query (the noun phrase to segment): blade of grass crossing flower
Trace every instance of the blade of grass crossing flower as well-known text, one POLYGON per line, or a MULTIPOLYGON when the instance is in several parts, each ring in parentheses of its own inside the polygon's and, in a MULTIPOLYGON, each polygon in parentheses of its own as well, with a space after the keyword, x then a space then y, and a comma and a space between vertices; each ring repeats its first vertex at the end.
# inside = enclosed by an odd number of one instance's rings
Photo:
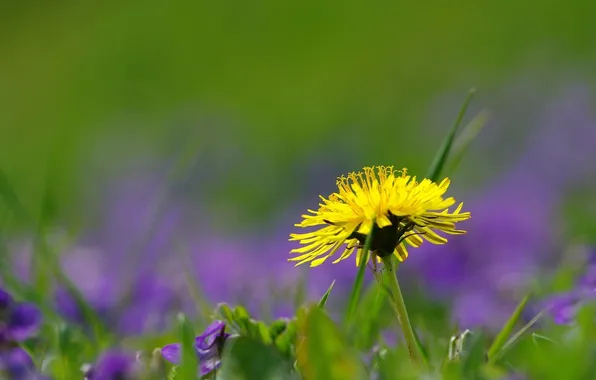
POLYGON ((470 145, 485 126, 488 119, 488 113, 485 111, 481 111, 478 115, 474 117, 472 121, 466 125, 454 143, 452 148, 453 152, 450 166, 448 172, 453 173, 458 166, 470 145))
POLYGON ((196 276, 191 273, 191 268, 193 268, 192 259, 188 249, 181 244, 178 240, 174 242, 175 247, 179 254, 185 279, 189 293, 195 304, 196 309, 200 314, 205 316, 209 315, 213 308, 212 307, 202 291, 200 285, 196 279, 196 276))
POLYGON ((499 359, 520 340, 523 335, 544 315, 545 311, 543 310, 538 313, 535 317, 526 324, 518 331, 504 344, 502 348, 491 357, 489 355, 489 363, 494 364, 499 359))
POLYGON ((476 90, 473 88, 470 89, 466 98, 460 110, 456 119, 449 132, 435 156, 432 162, 426 177, 434 181, 438 180, 442 172, 447 160, 455 138, 455 136, 470 103, 474 95, 476 90))
POLYGON ((182 354, 181 363, 176 372, 176 379, 193 379, 197 378, 198 366, 198 357, 195 345, 195 334, 193 328, 185 314, 179 312, 177 319, 178 321, 179 337, 182 347, 182 354))
POLYGON ((334 280, 329 287, 323 296, 318 303, 317 307, 318 306, 320 308, 324 308, 330 294, 333 289, 335 282, 335 280, 334 280))
MULTIPOLYGON (((171 187, 175 180, 186 180, 190 177, 192 170, 198 163, 201 156, 198 152, 201 143, 197 143, 197 139, 188 138, 189 143, 181 152, 173 163, 166 175, 165 183, 159 188, 157 193, 153 200, 149 203, 147 215, 145 223, 142 227, 140 236, 133 243, 130 249, 129 256, 140 266, 143 262, 143 251, 154 236, 164 213, 167 202, 170 198, 171 187)), ((124 309, 132 297, 133 285, 135 277, 131 275, 127 284, 122 287, 129 290, 123 297, 118 308, 120 311, 124 309)))
POLYGON ((397 278, 394 262, 392 259, 392 255, 381 258, 384 265, 384 276, 389 288, 390 299, 393 305, 398 320, 402 330, 411 359, 416 362, 422 359, 422 355, 415 336, 397 278))
POLYGON ((516 307, 514 311, 504 326, 498 334, 489 349, 488 354, 489 362, 493 363, 495 359, 498 352, 502 350, 507 341, 510 336, 522 313, 529 300, 530 296, 529 294, 524 297, 516 307))
POLYGON ((348 302, 348 308, 345 316, 344 323, 349 324, 358 305, 359 300, 362 289, 365 269, 369 260, 370 254, 370 248, 372 244, 373 232, 372 228, 365 240, 364 246, 360 254, 360 260, 357 275, 354 281, 348 302))

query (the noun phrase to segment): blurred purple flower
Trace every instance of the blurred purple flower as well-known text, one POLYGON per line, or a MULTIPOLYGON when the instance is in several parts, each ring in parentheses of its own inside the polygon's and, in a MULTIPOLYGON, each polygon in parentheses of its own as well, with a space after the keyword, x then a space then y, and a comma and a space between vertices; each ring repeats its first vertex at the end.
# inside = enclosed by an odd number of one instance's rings
POLYGON ((467 236, 451 238, 450 244, 443 246, 427 245, 411 256, 409 262, 422 279, 434 296, 454 300, 453 317, 464 328, 472 328, 481 325, 491 328, 499 328, 506 319, 543 264, 552 256, 555 238, 552 224, 555 206, 547 195, 534 188, 531 182, 516 182, 517 186, 506 187, 506 179, 501 186, 497 186, 466 203, 474 218, 467 223, 467 236))
POLYGON ((13 380, 49 380, 49 378, 38 373, 35 368, 32 360, 28 353, 18 347, 0 351, 0 378, 9 378, 13 380))
MULTIPOLYGON (((181 217, 178 206, 171 202, 165 189, 165 176, 159 170, 153 173, 145 169, 136 170, 114 179, 106 186, 96 186, 101 189, 95 200, 98 207, 98 223, 91 229, 81 234, 76 245, 62 249, 61 261, 66 274, 81 291, 87 301, 111 328, 123 334, 139 334, 163 329, 172 313, 179 310, 186 295, 179 292, 180 286, 173 281, 179 274, 172 276, 161 269, 170 259, 175 232, 180 225, 181 217)), ((71 296, 60 287, 56 293, 56 303, 59 311, 71 321, 82 322, 82 315, 71 296)))
POLYGON ((587 303, 596 301, 596 251, 590 253, 590 257, 583 275, 578 278, 574 288, 570 291, 563 293, 553 295, 547 298, 543 303, 542 307, 548 310, 555 323, 563 325, 570 325, 574 324, 578 312, 581 307, 587 303))
POLYGON ((28 303, 22 303, 16 302, 8 292, 0 287, 0 345, 9 344, 12 342, 20 342, 32 337, 39 331, 42 320, 42 316, 40 310, 32 304, 28 303))
POLYGON ((560 294, 550 297, 544 305, 552 317, 555 323, 563 325, 569 325, 574 323, 576 314, 579 306, 581 302, 581 298, 574 292, 570 292, 568 293, 560 294))
MULTIPOLYGON (((469 197, 466 206, 474 215, 467 225, 468 235, 452 239, 445 247, 423 246, 409 261, 433 295, 454 302, 453 318, 471 329, 478 324, 491 328, 500 327, 539 272, 547 268, 560 253, 560 207, 569 191, 594 179, 591 161, 592 143, 596 138, 596 119, 591 111, 591 95, 587 87, 578 85, 565 88, 558 96, 543 102, 534 109, 534 114, 526 114, 524 123, 534 126, 522 154, 516 154, 511 147, 504 159, 514 157, 511 168, 486 186, 486 190, 469 197)), ((478 143, 495 145, 495 141, 511 139, 513 131, 497 127, 518 126, 519 118, 512 120, 502 119, 508 113, 497 113, 486 133, 493 134, 489 140, 481 136, 478 143), (499 137, 497 133, 506 133, 499 137)), ((560 319, 565 321, 571 301, 563 298, 556 301, 560 319)), ((592 274, 586 274, 586 281, 596 284, 596 268, 592 274)), ((477 161, 471 161, 476 174, 481 168, 477 161)))
MULTIPOLYGON (((216 369, 221 365, 220 356, 224 343, 231 335, 225 332, 225 322, 216 320, 200 335, 196 337, 195 342, 196 352, 200 363, 199 376, 204 376, 216 369)), ((182 356, 182 346, 178 343, 163 346, 161 352, 164 359, 175 364, 180 364, 182 356)))
MULTIPOLYGON (((121 333, 130 334, 141 334, 148 331, 158 331, 166 328, 168 318, 173 311, 177 310, 179 305, 178 296, 172 288, 160 277, 149 274, 145 274, 137 278, 129 291, 118 290, 110 287, 110 275, 107 271, 104 276, 103 285, 92 291, 85 293, 90 304, 103 321, 121 333), (98 291, 105 288, 104 294, 98 291)), ((61 314, 72 322, 82 323, 84 320, 82 312, 70 294, 62 288, 59 288, 56 294, 56 304, 61 314)))
POLYGON ((91 366, 85 371, 84 376, 85 380, 111 380, 115 379, 126 380, 130 380, 137 379, 140 371, 139 363, 136 358, 136 355, 116 350, 106 352, 97 360, 96 364, 91 366))

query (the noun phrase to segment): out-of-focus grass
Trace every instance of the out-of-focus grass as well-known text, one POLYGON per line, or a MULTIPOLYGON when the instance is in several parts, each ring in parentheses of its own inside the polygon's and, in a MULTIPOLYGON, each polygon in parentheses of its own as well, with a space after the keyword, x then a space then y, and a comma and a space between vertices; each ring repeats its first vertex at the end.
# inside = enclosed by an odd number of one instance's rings
MULTIPOLYGON (((509 74, 527 66, 546 78, 559 67, 588 65, 596 56, 590 35, 595 4, 588 1, 574 1, 563 6, 553 1, 522 5, 511 0, 494 3, 480 3, 467 0, 446 4, 438 2, 419 4, 410 3, 306 2, 280 4, 269 0, 249 3, 180 1, 175 5, 155 1, 90 4, 67 2, 34 5, 7 1, 0 8, 0 160, 27 203, 37 202, 51 161, 61 203, 72 202, 79 184, 73 179, 89 150, 100 132, 116 135, 125 133, 157 150, 164 150, 163 140, 171 140, 172 122, 180 114, 217 115, 234 123, 223 133, 210 122, 190 124, 200 137, 211 144, 243 145, 246 157, 261 157, 272 166, 265 176, 269 181, 283 174, 288 164, 314 152, 345 143, 337 136, 368 140, 369 151, 353 153, 370 162, 393 162, 397 151, 404 164, 416 171, 424 166, 422 159, 435 149, 440 139, 424 136, 425 109, 432 96, 451 87, 476 85, 487 92, 509 74)), ((246 167, 257 172, 266 169, 246 167)))

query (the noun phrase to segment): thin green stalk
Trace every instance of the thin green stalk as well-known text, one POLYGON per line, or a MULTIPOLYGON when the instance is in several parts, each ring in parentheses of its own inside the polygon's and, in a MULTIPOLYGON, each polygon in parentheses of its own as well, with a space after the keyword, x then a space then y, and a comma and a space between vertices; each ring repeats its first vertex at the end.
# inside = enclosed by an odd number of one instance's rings
POLYGON ((345 318, 344 322, 346 325, 351 322, 359 302, 362 288, 363 284, 364 275, 367 264, 371 256, 370 249, 372 244, 373 234, 373 229, 372 227, 369 233, 366 238, 362 251, 357 274, 352 289, 349 300, 348 307, 344 316, 345 318))
POLYGON ((388 255, 382 258, 384 265, 384 272, 385 280, 389 288, 391 297, 390 299, 401 326, 406 343, 411 357, 413 361, 418 362, 421 360, 422 355, 419 350, 411 323, 407 311, 405 304, 397 278, 391 255, 388 255))
POLYGON ((470 103, 474 95, 476 90, 474 88, 470 89, 466 98, 460 110, 456 119, 449 132, 435 156, 432 162, 426 177, 434 181, 438 180, 446 163, 455 138, 455 136, 470 103))

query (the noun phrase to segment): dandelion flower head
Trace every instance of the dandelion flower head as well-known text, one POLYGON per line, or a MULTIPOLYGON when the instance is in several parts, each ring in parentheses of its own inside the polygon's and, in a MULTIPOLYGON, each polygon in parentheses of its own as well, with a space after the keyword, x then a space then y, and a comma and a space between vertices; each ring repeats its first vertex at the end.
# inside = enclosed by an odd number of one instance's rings
POLYGON ((435 231, 440 231, 446 234, 465 234, 464 230, 456 229, 455 223, 470 218, 470 212, 462 212, 463 202, 450 212, 449 208, 457 202, 452 197, 442 198, 451 183, 447 177, 438 184, 428 179, 419 182, 407 173, 407 169, 395 170, 393 166, 373 166, 337 179, 338 190, 327 198, 323 197, 318 210, 307 210, 311 214, 302 215, 303 220, 296 227, 308 228, 315 227, 311 232, 290 234, 290 241, 298 241, 302 246, 291 251, 295 256, 289 259, 300 265, 308 262, 313 267, 321 264, 344 248, 333 263, 346 259, 355 251, 357 266, 362 255, 366 237, 372 232, 372 239, 370 249, 378 258, 393 254, 402 262, 408 257, 407 246, 418 247, 425 241, 435 244, 444 244, 448 240, 435 231))

